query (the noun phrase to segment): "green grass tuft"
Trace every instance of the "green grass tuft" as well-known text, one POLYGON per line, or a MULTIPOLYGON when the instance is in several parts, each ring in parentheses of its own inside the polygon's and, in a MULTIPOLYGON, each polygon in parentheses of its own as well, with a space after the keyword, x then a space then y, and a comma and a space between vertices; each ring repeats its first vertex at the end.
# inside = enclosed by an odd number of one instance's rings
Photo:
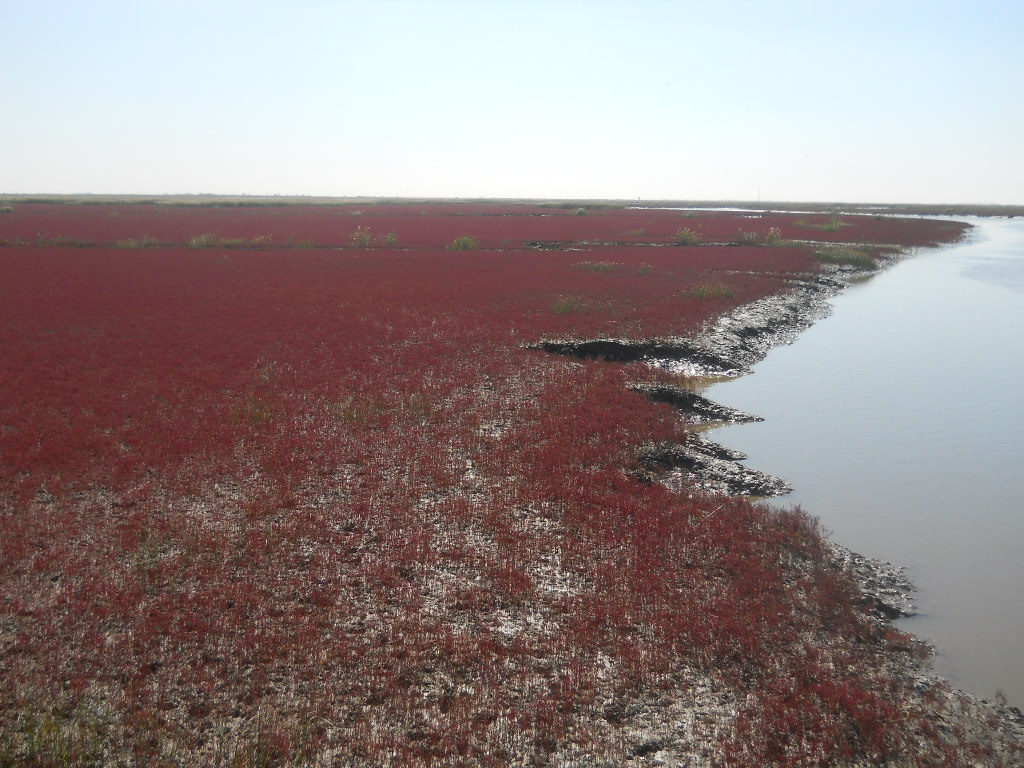
POLYGON ((879 269, 879 263, 865 251, 853 248, 840 246, 818 248, 813 254, 816 259, 825 263, 841 266, 852 267, 856 269, 872 271, 879 269))
POLYGON ((735 297, 732 289, 723 283, 703 283, 697 285, 690 289, 689 294, 694 297, 701 299, 718 299, 723 298, 727 299, 735 297))
POLYGON ((453 240, 447 247, 448 250, 461 251, 473 250, 479 247, 479 243, 475 237, 471 235, 460 235, 453 240))
POLYGON ((689 228, 681 228, 676 233, 675 238, 677 245, 684 246, 694 246, 702 243, 703 239, 699 232, 689 228))
POLYGON ((357 227, 350 236, 350 245, 357 248, 368 248, 378 246, 395 246, 398 242, 397 232, 391 231, 383 235, 374 235, 369 227, 357 227))
POLYGON ((372 235, 368 227, 357 227, 350 236, 350 242, 353 247, 360 248, 367 248, 371 245, 372 239, 372 235))

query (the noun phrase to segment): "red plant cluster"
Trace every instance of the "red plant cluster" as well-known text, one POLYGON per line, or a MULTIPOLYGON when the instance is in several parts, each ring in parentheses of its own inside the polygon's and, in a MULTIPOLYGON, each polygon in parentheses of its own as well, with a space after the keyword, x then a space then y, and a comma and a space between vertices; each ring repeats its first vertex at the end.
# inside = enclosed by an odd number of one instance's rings
MULTIPOLYGON (((938 763, 956 753, 947 735, 919 741, 925 719, 909 686, 889 668, 915 644, 867 618, 850 580, 830 567, 815 523, 799 511, 778 512, 737 499, 673 493, 635 473, 636 448, 644 442, 686 439, 678 413, 627 388, 642 372, 606 363, 572 361, 524 349, 544 336, 687 334, 732 306, 781 290, 785 276, 816 268, 810 253, 798 247, 595 245, 583 250, 522 249, 530 240, 600 240, 626 226, 645 230, 680 213, 610 210, 540 216, 517 208, 465 206, 367 209, 360 222, 386 221, 417 248, 66 247, 27 244, 0 250, 0 479, 0 763, 153 764, 510 765, 574 759, 593 764, 647 754, 673 738, 696 749, 705 740, 721 765, 833 765, 837 758, 889 759, 913 749, 938 763), (717 696, 707 727, 636 737, 700 683, 717 696), (453 231, 515 246, 464 252, 444 250, 453 231), (727 288, 706 299, 692 289, 710 281, 727 288)), ((108 241, 140 230, 178 245, 198 230, 233 237, 288 233, 344 245, 352 213, 321 209, 19 208, 12 214, 66 238, 108 241)), ((904 231, 908 243, 947 236, 934 222, 918 222, 904 231)), ((717 213, 703 220, 735 231, 743 222, 717 213)))

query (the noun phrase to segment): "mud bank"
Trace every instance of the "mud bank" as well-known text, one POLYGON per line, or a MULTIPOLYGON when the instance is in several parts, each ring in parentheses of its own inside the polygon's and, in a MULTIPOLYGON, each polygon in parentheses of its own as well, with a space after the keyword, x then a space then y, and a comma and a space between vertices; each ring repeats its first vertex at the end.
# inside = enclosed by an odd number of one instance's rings
POLYGON ((533 344, 530 348, 574 357, 619 362, 642 362, 685 375, 697 377, 730 377, 745 374, 774 347, 792 342, 804 330, 829 313, 828 299, 838 294, 850 281, 838 277, 814 275, 790 281, 791 289, 788 293, 767 297, 738 308, 717 321, 714 326, 695 338, 672 338, 660 340, 627 340, 610 338, 581 340, 546 340, 533 344))
MULTIPOLYGON (((558 354, 623 362, 642 362, 694 377, 718 378, 745 375, 775 347, 794 342, 800 333, 830 313, 829 299, 837 295, 854 280, 872 273, 837 269, 826 275, 811 275, 791 281, 791 292, 770 296, 737 308, 696 338, 659 341, 637 341, 606 339, 582 341, 545 341, 533 347, 558 354)), ((782 496, 793 489, 785 480, 743 465, 746 455, 703 437, 699 432, 691 431, 685 443, 652 443, 639 448, 640 463, 648 478, 678 490, 697 488, 702 491, 767 498, 782 496)), ((832 542, 831 553, 835 567, 853 576, 878 618, 893 619, 916 614, 911 598, 914 588, 903 569, 886 562, 867 558, 832 542)), ((689 425, 757 422, 762 418, 724 405, 681 387, 662 385, 639 385, 634 388, 654 400, 675 406, 689 425)))
MULTIPOLYGON (((640 341, 607 338, 584 340, 543 340, 529 348, 585 359, 599 359, 614 362, 641 362, 688 376, 704 378, 734 377, 745 374, 774 347, 793 342, 801 332, 830 313, 828 300, 848 285, 851 274, 835 273, 831 275, 812 275, 792 280, 790 292, 765 298, 737 308, 695 339, 679 338, 640 341)), ((746 456, 692 433, 685 444, 645 446, 641 449, 641 463, 650 471, 660 471, 664 482, 675 488, 688 484, 706 491, 761 497, 777 497, 793 490, 785 481, 741 464, 746 456)), ((675 406, 689 425, 758 422, 760 417, 725 406, 686 389, 670 386, 637 386, 653 400, 675 406)))

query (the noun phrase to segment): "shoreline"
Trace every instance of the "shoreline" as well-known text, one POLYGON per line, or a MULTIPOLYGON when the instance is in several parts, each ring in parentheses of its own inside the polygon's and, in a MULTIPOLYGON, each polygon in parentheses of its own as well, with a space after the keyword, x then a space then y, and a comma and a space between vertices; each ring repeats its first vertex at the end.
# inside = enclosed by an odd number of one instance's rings
MULTIPOLYGON (((834 270, 831 275, 796 283, 792 292, 786 295, 767 297, 744 306, 721 318, 711 330, 696 339, 696 346, 732 364, 734 373, 692 362, 684 370, 705 377, 745 375, 775 347, 793 343, 802 332, 831 313, 830 299, 838 295, 855 281, 873 276, 912 254, 904 252, 881 262, 879 269, 870 271, 834 270)), ((921 695, 921 706, 927 706, 925 693, 940 691, 956 722, 946 723, 946 727, 977 735, 988 724, 991 728, 994 756, 1001 760, 1011 759, 1014 744, 1024 740, 1024 713, 1017 707, 970 694, 956 688, 933 671, 931 657, 917 661, 901 671, 921 695)), ((916 589, 902 566, 861 555, 826 537, 836 569, 851 575, 870 604, 876 621, 890 627, 892 620, 918 614, 911 598, 916 589)), ((734 460, 724 460, 698 473, 701 487, 713 490, 729 481, 745 456, 701 437, 695 446, 687 446, 691 453, 702 451, 701 443, 707 443, 742 457, 734 460)), ((761 496, 757 489, 770 488, 772 479, 787 489, 773 494, 763 494, 764 498, 780 496, 792 490, 784 480, 767 475, 769 485, 760 477, 752 477, 744 493, 761 496)), ((724 423, 740 423, 746 419, 733 420, 730 406, 721 406, 724 423)), ((751 420, 761 420, 759 416, 743 414, 751 420)))
MULTIPOLYGON (((634 341, 607 338, 582 341, 545 341, 531 347, 557 354, 619 362, 640 362, 676 373, 707 379, 732 378, 752 373, 752 367, 776 347, 793 343, 801 333, 831 313, 830 301, 855 281, 872 277, 912 254, 903 251, 881 261, 878 270, 834 269, 824 274, 791 280, 792 291, 747 303, 717 320, 713 327, 695 337, 650 341, 634 341)), ((706 438, 696 431, 690 432, 685 444, 661 443, 642 446, 639 453, 646 478, 678 491, 696 486, 698 491, 763 499, 779 497, 793 490, 785 480, 742 465, 747 455, 706 438)), ((1016 756, 1015 747, 1024 741, 1024 711, 1003 701, 994 701, 962 691, 934 672, 930 655, 912 661, 892 659, 899 677, 911 684, 919 697, 918 702, 940 729, 984 740, 987 733, 994 765, 1003 765, 1016 756)), ((918 614, 911 597, 916 589, 902 566, 861 555, 826 537, 832 568, 853 578, 880 629, 890 628, 893 620, 918 614)), ((680 386, 636 386, 656 402, 665 402, 677 407, 689 426, 762 421, 761 417, 731 408, 680 386)), ((932 644, 918 640, 933 651, 932 644)))

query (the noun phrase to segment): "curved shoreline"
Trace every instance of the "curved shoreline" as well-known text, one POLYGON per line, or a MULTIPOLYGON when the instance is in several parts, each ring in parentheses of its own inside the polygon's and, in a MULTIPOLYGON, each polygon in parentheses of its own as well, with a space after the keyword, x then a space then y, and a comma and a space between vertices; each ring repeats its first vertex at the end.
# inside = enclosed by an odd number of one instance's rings
MULTIPOLYGON (((713 327, 697 337, 640 342, 610 338, 581 341, 545 341, 532 347, 557 354, 622 362, 641 362, 685 375, 706 378, 731 378, 746 374, 775 347, 792 343, 802 332, 831 313, 830 301, 854 281, 877 274, 899 260, 899 256, 882 261, 879 270, 834 269, 828 274, 792 280, 792 291, 748 303, 720 318, 713 327)), ((993 762, 977 764, 1010 765, 1024 739, 1024 714, 1016 707, 969 694, 956 688, 933 672, 930 657, 910 662, 893 660, 897 675, 909 682, 919 697, 918 702, 940 728, 988 741, 993 762)), ((793 489, 783 480, 742 465, 746 455, 691 432, 685 444, 650 444, 640 448, 641 464, 650 476, 673 488, 694 487, 709 492, 765 498, 784 495, 793 489)), ((903 567, 858 554, 836 542, 826 539, 833 567, 854 579, 878 624, 888 627, 892 620, 917 614, 912 599, 915 588, 903 567)), ((637 386, 653 400, 675 405, 689 424, 740 423, 763 420, 684 389, 667 386, 637 386)))
MULTIPOLYGON (((793 343, 800 333, 831 313, 829 299, 844 291, 854 280, 877 274, 897 262, 898 258, 884 261, 878 270, 864 272, 835 270, 831 276, 797 282, 790 294, 767 297, 744 306, 719 319, 713 328, 695 340, 696 347, 733 364, 729 371, 703 366, 696 359, 685 366, 667 361, 650 361, 680 372, 708 377, 745 375, 775 347, 793 343)), ((925 692, 942 691, 947 712, 955 717, 946 727, 976 734, 990 727, 995 764, 1014 758, 1014 745, 1024 741, 1024 714, 1016 707, 969 694, 956 688, 933 672, 930 659, 922 659, 901 671, 922 695, 921 706, 927 706, 925 692)), ((836 542, 827 539, 835 567, 853 577, 865 598, 870 602, 877 621, 888 626, 891 620, 917 614, 911 597, 915 589, 903 567, 856 553, 836 542)), ((701 478, 699 483, 711 490, 719 477, 701 478)), ((782 495, 791 489, 780 479, 786 490, 772 496, 782 495)), ((724 413, 733 409, 722 405, 724 413)))

